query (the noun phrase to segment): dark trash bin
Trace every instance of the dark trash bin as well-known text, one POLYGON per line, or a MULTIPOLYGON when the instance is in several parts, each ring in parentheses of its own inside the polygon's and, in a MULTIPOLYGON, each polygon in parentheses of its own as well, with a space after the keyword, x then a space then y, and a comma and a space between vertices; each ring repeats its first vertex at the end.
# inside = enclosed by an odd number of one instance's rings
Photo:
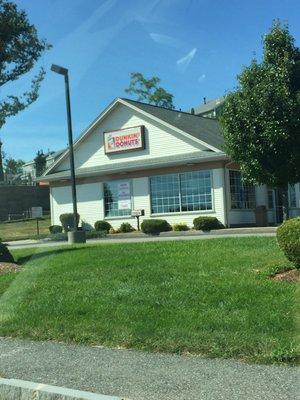
POLYGON ((268 226, 267 208, 263 205, 259 206, 257 206, 255 210, 256 224, 256 226, 261 227, 268 226))

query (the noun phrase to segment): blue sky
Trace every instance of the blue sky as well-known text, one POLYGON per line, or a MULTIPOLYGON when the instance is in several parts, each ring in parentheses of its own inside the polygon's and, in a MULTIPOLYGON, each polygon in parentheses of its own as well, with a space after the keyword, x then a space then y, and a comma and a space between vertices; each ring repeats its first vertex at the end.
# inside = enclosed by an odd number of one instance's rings
MULTIPOLYGON (((298 46, 300 41, 300 4, 298 0, 128 0, 16 0, 17 5, 26 11, 31 22, 35 24, 41 37, 45 37, 53 45, 53 49, 43 56, 39 64, 47 70, 38 101, 29 108, 8 120, 0 132, 6 154, 15 158, 32 159, 39 149, 59 150, 67 145, 67 130, 63 78, 49 71, 52 62, 68 67, 70 71, 73 129, 75 137, 116 97, 126 96, 124 90, 129 84, 130 72, 142 72, 146 77, 159 76, 163 87, 174 95, 176 108, 186 109, 201 104, 204 97, 211 99, 222 95, 236 86, 236 77, 243 65, 247 65, 255 53, 259 58, 261 54, 261 36, 269 30, 273 19, 278 18, 288 23, 298 46)), ((30 73, 11 86, 7 87, 3 93, 20 93, 28 88, 32 74, 30 73)))

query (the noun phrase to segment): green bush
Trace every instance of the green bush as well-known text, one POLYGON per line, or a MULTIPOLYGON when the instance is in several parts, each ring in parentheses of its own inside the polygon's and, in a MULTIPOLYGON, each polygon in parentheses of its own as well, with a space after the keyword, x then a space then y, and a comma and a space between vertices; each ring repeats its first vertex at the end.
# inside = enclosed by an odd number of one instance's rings
MULTIPOLYGON (((59 218, 63 228, 64 232, 66 232, 70 231, 74 229, 74 224, 73 213, 63 213, 65 214, 61 214, 59 218)), ((80 216, 77 212, 77 223, 78 225, 80 218, 80 216)))
POLYGON ((86 237, 87 239, 98 238, 102 238, 106 236, 107 232, 102 230, 103 231, 90 230, 88 231, 86 231, 86 237))
POLYGON ((177 223, 179 224, 174 224, 173 227, 173 231, 187 231, 189 230, 189 226, 188 228, 187 224, 183 223, 177 223))
POLYGON ((126 233, 135 231, 135 230, 130 223, 122 223, 119 229, 120 232, 122 233, 126 233))
POLYGON ((54 233, 50 234, 47 238, 51 241, 67 241, 68 239, 67 233, 65 232, 61 232, 59 233, 54 233))
POLYGON ((83 220, 81 220, 81 226, 84 231, 90 231, 94 229, 92 225, 83 220))
POLYGON ((219 220, 215 217, 205 216, 202 216, 198 217, 193 220, 194 228, 196 230, 209 231, 213 229, 219 229, 223 227, 219 220))
POLYGON ((53 234, 62 233, 63 229, 62 226, 58 225, 51 225, 50 227, 49 225, 49 230, 51 234, 53 234))
POLYGON ((296 217, 298 218, 293 218, 286 221, 280 226, 278 227, 277 232, 277 238, 278 244, 280 248, 284 253, 287 258, 292 262, 293 262, 296 268, 300 268, 300 217, 296 217))
POLYGON ((12 255, 8 249, 6 244, 5 244, 0 241, 0 262, 14 263, 14 259, 12 255))
POLYGON ((107 221, 101 220, 100 221, 96 221, 94 225, 95 230, 98 231, 106 231, 104 232, 108 233, 111 227, 111 226, 107 221))
POLYGON ((147 234, 154 235, 159 235, 161 231, 162 232, 166 232, 172 230, 172 228, 170 224, 165 220, 159 219, 147 219, 142 222, 141 227, 142 231, 147 234))

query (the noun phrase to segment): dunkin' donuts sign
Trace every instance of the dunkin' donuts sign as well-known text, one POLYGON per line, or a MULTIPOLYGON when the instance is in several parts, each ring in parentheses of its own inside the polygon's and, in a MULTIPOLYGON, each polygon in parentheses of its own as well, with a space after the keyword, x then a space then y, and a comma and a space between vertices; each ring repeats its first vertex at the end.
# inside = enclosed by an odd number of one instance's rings
POLYGON ((108 132, 104 132, 104 139, 105 153, 107 154, 144 149, 145 144, 144 143, 144 126, 138 126, 136 127, 132 127, 108 132))

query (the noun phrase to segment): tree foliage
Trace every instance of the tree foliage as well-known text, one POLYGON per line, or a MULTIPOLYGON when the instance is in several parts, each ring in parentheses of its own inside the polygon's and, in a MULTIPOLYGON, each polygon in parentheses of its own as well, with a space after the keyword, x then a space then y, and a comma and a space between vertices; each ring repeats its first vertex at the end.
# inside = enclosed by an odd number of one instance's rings
POLYGON ((136 96, 137 101, 144 101, 151 104, 172 109, 174 108, 173 101, 173 95, 169 93, 164 89, 162 87, 158 86, 160 82, 160 78, 156 77, 155 76, 149 79, 145 78, 142 73, 136 72, 131 73, 131 79, 129 87, 125 89, 126 93, 132 94, 136 96))
POLYGON ((14 159, 11 157, 4 159, 4 163, 5 173, 8 174, 12 174, 14 175, 22 173, 22 167, 25 163, 23 160, 19 159, 18 160, 14 159))
POLYGON ((46 162, 47 154, 44 154, 43 150, 38 150, 36 157, 34 158, 36 174, 36 177, 38 177, 42 175, 46 169, 46 162))
MULTIPOLYGON (((44 51, 50 48, 50 45, 44 40, 39 39, 37 33, 36 29, 28 20, 26 13, 17 9, 16 3, 6 0, 0 0, 0 88, 10 82, 15 81, 32 69, 44 51)), ((45 73, 42 67, 32 80, 30 89, 19 96, 13 95, 9 95, 0 100, 0 128, 3 126, 7 118, 15 115, 27 107, 38 98, 38 94, 41 82, 45 73)))
POLYGON ((293 184, 300 181, 300 51, 296 46, 287 26, 275 20, 270 31, 263 39, 263 60, 259 63, 254 59, 248 67, 244 68, 238 78, 238 88, 227 95, 221 117, 221 122, 224 133, 226 149, 233 160, 239 163, 245 179, 250 183, 263 184, 286 189, 289 182, 293 184))

